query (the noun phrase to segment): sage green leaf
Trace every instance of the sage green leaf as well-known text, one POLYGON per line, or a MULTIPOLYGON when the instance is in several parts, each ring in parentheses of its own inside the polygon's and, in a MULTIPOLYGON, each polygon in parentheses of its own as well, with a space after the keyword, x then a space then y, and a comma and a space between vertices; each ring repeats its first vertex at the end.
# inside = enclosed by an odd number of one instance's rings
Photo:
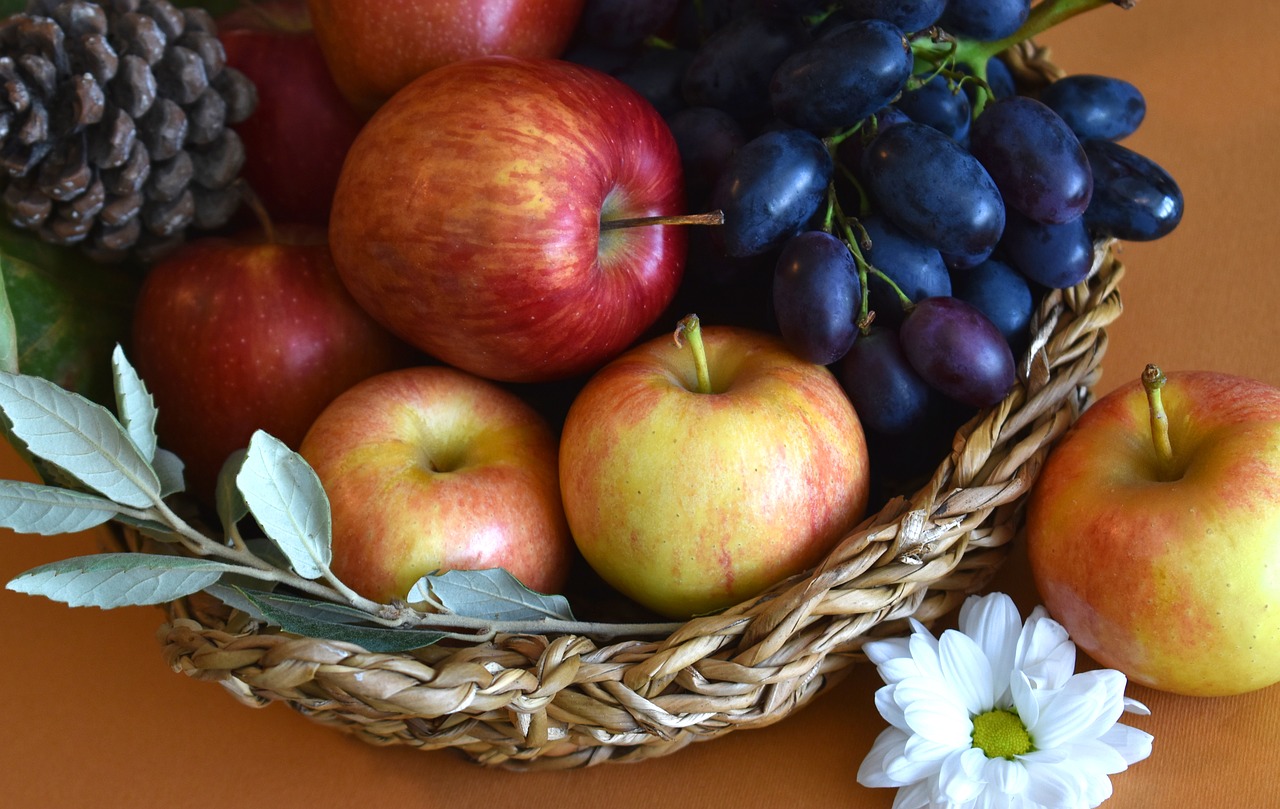
POLYGON ((246 457, 236 477, 236 484, 252 514, 266 535, 276 543, 288 558, 294 571, 305 578, 316 579, 328 571, 331 558, 331 517, 329 503, 317 475, 304 459, 273 436, 258 429, 251 438, 246 457))
POLYGON ((352 623, 350 612, 369 618, 358 611, 338 605, 237 588, 245 599, 262 613, 269 621, 289 633, 307 637, 352 643, 372 652, 389 653, 412 650, 433 644, 445 637, 444 633, 429 630, 364 626, 352 623))
POLYGON ((186 464, 175 454, 162 448, 157 448, 152 459, 152 466, 156 473, 160 483, 160 496, 165 497, 185 490, 184 470, 186 464))
POLYGON ((215 508, 223 527, 224 534, 230 535, 234 526, 248 515, 248 506, 236 485, 236 478, 243 464, 247 451, 242 449, 236 451, 225 461, 220 469, 215 490, 215 508))
POLYGON ((0 370, 12 373, 19 373, 19 353, 17 329, 16 323, 3 277, 4 269, 0 262, 0 370))
POLYGON ((500 568, 482 570, 452 570, 422 578, 410 589, 407 600, 411 603, 422 599, 418 587, 428 587, 436 602, 453 614, 502 622, 531 621, 550 619, 575 621, 567 600, 563 596, 539 594, 526 587, 507 571, 500 568))
POLYGON ((157 441, 155 427, 157 412, 153 398, 136 371, 126 358, 122 348, 117 344, 112 355, 113 386, 119 420, 145 460, 151 462, 155 456, 157 441))
POLYGON ((0 526, 24 533, 50 535, 76 532, 97 526, 116 516, 117 506, 110 501, 93 495, 47 486, 11 480, 0 480, 0 526))
POLYGON ((33 595, 40 595, 74 606, 94 606, 106 608, 164 603, 200 591, 215 583, 223 573, 240 569, 235 566, 204 559, 143 553, 106 553, 63 560, 38 567, 21 574, 8 583, 7 589, 33 595))
POLYGON ((0 372, 0 408, 8 418, 13 432, 33 454, 60 467, 94 490, 119 503, 140 508, 149 507, 159 496, 160 485, 156 474, 116 419, 103 407, 41 378, 0 372))
POLYGON ((269 619, 242 593, 242 589, 250 589, 260 592, 262 586, 271 586, 271 582, 259 582, 237 574, 226 574, 216 583, 205 589, 205 592, 220 600, 226 605, 247 614, 255 620, 270 623, 269 619))

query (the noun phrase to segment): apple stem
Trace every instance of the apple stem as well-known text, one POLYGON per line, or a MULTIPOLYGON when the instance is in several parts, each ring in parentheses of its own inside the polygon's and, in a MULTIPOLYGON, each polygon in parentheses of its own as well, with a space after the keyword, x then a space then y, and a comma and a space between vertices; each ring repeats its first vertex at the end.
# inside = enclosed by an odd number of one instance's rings
POLYGON ((698 214, 625 218, 601 221, 601 231, 641 226, 664 225, 722 225, 724 221, 724 215, 721 209, 709 212, 698 214))
POLYGON ((695 314, 689 314, 680 320, 674 333, 673 339, 677 347, 681 347, 681 335, 687 337, 690 349, 693 356, 697 381, 697 392, 703 394, 711 394, 712 390, 704 344, 702 338, 699 317, 695 314))
POLYGON ((261 199, 253 190, 250 185, 242 179, 236 180, 240 185, 241 198, 245 204, 255 216, 264 232, 266 241, 271 244, 276 244, 277 236, 271 217, 261 199))
POLYGON ((1167 378, 1156 364, 1148 364, 1144 369, 1141 379, 1147 398, 1150 416, 1150 427, 1154 446, 1163 479, 1168 480, 1173 479, 1173 454, 1169 436, 1168 418, 1162 402, 1162 391, 1167 378))

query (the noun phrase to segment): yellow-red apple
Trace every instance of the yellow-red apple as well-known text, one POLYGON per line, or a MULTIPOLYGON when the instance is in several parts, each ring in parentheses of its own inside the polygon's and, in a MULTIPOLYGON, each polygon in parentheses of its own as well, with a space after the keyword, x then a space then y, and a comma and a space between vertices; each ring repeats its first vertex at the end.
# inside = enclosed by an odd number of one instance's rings
POLYGON ((702 329, 706 376, 695 368, 695 351, 676 345, 670 337, 652 339, 623 354, 592 377, 571 405, 560 443, 561 491, 571 532, 586 561, 614 588, 655 612, 676 618, 705 613, 733 605, 818 562, 862 515, 868 497, 868 457, 859 418, 832 374, 825 367, 800 360, 774 336, 729 326, 702 329))
POLYGON ((424 73, 448 63, 477 56, 495 54, 534 57, 560 57, 578 23, 584 0, 377 0, 373 2, 352 2, 348 0, 308 0, 312 20, 329 68, 343 95, 366 116, 402 87, 424 73))
MULTIPOLYGON (((1139 381, 1120 387, 1091 406, 1051 452, 1027 505, 1026 541, 1033 574, 1048 611, 1069 631, 1078 646, 1104 665, 1124 672, 1130 679, 1154 688, 1189 695, 1226 695, 1249 691, 1280 681, 1280 390, 1259 381, 1211 372, 1172 373, 1150 404, 1139 381)), ((1160 373, 1151 367, 1145 375, 1158 390, 1160 373)))
POLYGON ((331 503, 333 535, 333 571, 342 581, 366 597, 383 602, 403 597, 421 576, 443 570, 503 568, 533 590, 553 594, 564 584, 573 554, 560 501, 555 438, 541 417, 522 400, 492 383, 446 366, 428 366, 394 371, 367 379, 336 398, 317 418, 298 450, 315 470, 331 503))
POLYGON ((498 381, 532 382, 588 374, 632 344, 672 300, 683 272, 686 229, 672 226, 610 227, 610 221, 683 213, 682 168, 673 136, 653 106, 618 80, 589 68, 556 60, 483 57, 441 66, 404 88, 367 123, 348 153, 339 181, 330 220, 330 245, 343 280, 364 309, 406 341, 453 366, 498 381))

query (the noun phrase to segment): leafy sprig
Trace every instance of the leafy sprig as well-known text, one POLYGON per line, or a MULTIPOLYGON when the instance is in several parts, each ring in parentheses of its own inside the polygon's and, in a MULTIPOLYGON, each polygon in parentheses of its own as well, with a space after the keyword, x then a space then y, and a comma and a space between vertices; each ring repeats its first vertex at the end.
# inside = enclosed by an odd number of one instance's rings
POLYGON ((0 371, 0 408, 15 443, 56 471, 57 486, 0 480, 0 525, 19 532, 49 535, 80 531, 118 520, 161 542, 157 552, 97 554, 58 561, 22 573, 7 584, 9 589, 80 606, 114 607, 165 603, 203 591, 258 620, 295 634, 351 642, 373 651, 401 651, 425 646, 448 637, 479 643, 501 633, 570 633, 596 637, 667 634, 676 624, 601 624, 576 621, 564 596, 538 594, 526 588, 505 570, 451 571, 425 576, 412 587, 407 601, 381 605, 354 592, 331 571, 331 507, 317 475, 301 456, 264 431, 254 433, 247 448, 228 460, 219 478, 215 509, 224 535, 215 539, 183 518, 168 500, 184 490, 181 460, 157 445, 155 403, 142 380, 118 346, 112 358, 116 413, 41 378, 0 371), (245 540, 238 525, 251 516, 266 538, 245 540))

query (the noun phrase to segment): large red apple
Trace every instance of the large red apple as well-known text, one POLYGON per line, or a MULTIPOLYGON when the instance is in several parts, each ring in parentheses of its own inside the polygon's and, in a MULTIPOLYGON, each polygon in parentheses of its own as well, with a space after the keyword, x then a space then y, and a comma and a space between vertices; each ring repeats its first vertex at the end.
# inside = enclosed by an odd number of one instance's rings
POLYGON ((349 152, 335 196, 330 226, 330 243, 338 269, 355 298, 373 316, 410 343, 448 363, 481 376, 504 381, 538 381, 590 372, 626 348, 654 321, 674 295, 682 274, 686 240, 683 228, 671 226, 601 227, 611 220, 682 213, 681 161, 672 135, 654 108, 618 80, 586 67, 555 60, 483 57, 439 67, 403 89, 368 122, 349 152))
POLYGON ((1159 396, 1167 424, 1167 442, 1158 441, 1160 420, 1154 433, 1145 388, 1136 382, 1117 389, 1090 407, 1049 455, 1028 504, 1026 534, 1032 572, 1048 610, 1070 633, 1077 644, 1103 665, 1118 669, 1134 681, 1162 690, 1192 695, 1225 695, 1249 691, 1280 681, 1280 389, 1252 380, 1210 372, 1172 373, 1159 396))
POLYGON ((316 416, 339 393, 365 377, 408 363, 414 354, 357 307, 342 284, 332 264, 322 229, 302 226, 280 230, 271 242, 255 231, 235 239, 209 237, 189 243, 149 271, 138 298, 132 329, 131 358, 152 394, 158 409, 157 430, 161 444, 185 461, 189 491, 207 503, 212 497, 218 471, 230 453, 246 446, 254 430, 263 429, 295 448, 316 416))
POLYGON ((816 564, 862 515, 868 498, 868 455, 859 419, 839 385, 827 368, 800 360, 773 335, 728 327, 709 327, 702 331, 708 375, 701 383, 690 350, 674 344, 670 337, 649 340, 618 358, 592 377, 570 407, 560 443, 561 491, 571 532, 586 561, 612 586, 649 609, 677 619, 721 609, 755 595, 776 582, 816 564))
POLYGON ((257 87, 258 103, 252 115, 234 127, 244 143, 246 154, 242 175, 275 221, 326 224, 341 165, 363 121, 337 90, 310 25, 305 0, 276 0, 242 8, 219 19, 219 35, 229 64, 247 75, 257 87))
POLYGON ((378 0, 374 2, 352 2, 348 0, 308 0, 313 23, 332 74, 345 97, 366 116, 416 77, 447 63, 481 55, 499 54, 533 57, 558 57, 564 51, 577 25, 584 0, 378 0))
POLYGON ((489 382, 450 368, 436 366, 406 369, 376 376, 343 393, 321 414, 302 442, 300 452, 315 470, 331 502, 333 527, 333 570, 340 579, 366 597, 385 602, 405 595, 421 576, 440 570, 504 568, 532 590, 557 593, 565 581, 573 554, 559 498, 555 438, 541 417, 519 398, 489 382))

